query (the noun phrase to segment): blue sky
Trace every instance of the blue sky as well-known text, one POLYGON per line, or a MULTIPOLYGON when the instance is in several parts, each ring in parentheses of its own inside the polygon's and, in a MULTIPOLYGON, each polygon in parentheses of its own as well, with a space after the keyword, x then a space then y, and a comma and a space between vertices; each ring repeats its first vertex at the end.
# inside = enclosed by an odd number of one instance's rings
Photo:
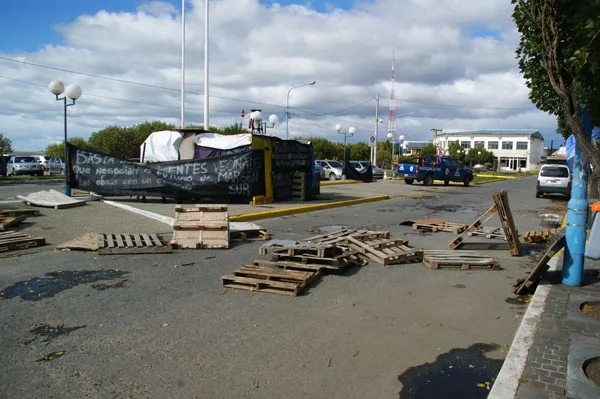
MULTIPOLYGON (((415 113, 413 118, 398 118, 395 129, 409 140, 429 140, 432 127, 448 130, 493 129, 539 129, 549 145, 550 140, 562 141, 555 136, 556 120, 533 107, 513 53, 518 43, 508 0, 211 0, 211 125, 222 127, 239 122, 240 110, 262 107, 264 115, 276 114, 283 123, 287 89, 301 82, 318 81, 314 87, 294 90, 289 99, 293 117, 289 122, 290 136, 315 136, 340 141, 334 127, 337 123, 358 128, 350 142, 366 141, 375 131, 375 97, 380 94, 379 140, 387 134, 392 51, 396 56, 396 114, 415 113)), ((69 130, 73 136, 88 138, 92 133, 114 124, 126 126, 150 120, 161 120, 176 125, 180 124, 181 39, 180 0, 151 1, 125 0, 0 0, 0 111, 0 132, 10 137, 16 148, 39 150, 61 139, 63 125, 57 103, 46 88, 51 79, 81 85, 84 95, 69 111, 69 130)), ((187 16, 201 22, 186 24, 186 124, 203 124, 203 1, 187 0, 187 16)), ((285 122, 272 130, 281 137, 285 132, 285 122)))

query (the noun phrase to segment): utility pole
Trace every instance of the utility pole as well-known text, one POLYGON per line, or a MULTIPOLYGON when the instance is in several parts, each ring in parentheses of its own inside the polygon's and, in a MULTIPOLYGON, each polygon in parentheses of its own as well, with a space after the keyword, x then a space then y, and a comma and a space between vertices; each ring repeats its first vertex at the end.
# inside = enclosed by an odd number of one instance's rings
POLYGON ((376 98, 376 111, 375 132, 375 145, 373 151, 374 151, 373 160, 373 165, 377 167, 377 149, 378 135, 379 115, 379 93, 377 93, 376 98))

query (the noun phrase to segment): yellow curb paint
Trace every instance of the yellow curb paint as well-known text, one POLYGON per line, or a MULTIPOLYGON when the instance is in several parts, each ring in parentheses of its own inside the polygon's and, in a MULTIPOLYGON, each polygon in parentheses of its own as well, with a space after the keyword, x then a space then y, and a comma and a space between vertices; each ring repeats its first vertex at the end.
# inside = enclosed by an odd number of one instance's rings
POLYGON ((334 185, 355 184, 360 184, 365 183, 365 182, 357 180, 344 180, 342 181, 321 181, 320 184, 321 185, 325 186, 334 185))
POLYGON ((271 218, 321 210, 344 206, 347 206, 377 201, 390 199, 390 195, 381 195, 383 196, 378 196, 363 198, 352 200, 334 202, 330 203, 313 205, 269 211, 245 214, 234 216, 230 216, 228 220, 236 222, 249 221, 271 218))

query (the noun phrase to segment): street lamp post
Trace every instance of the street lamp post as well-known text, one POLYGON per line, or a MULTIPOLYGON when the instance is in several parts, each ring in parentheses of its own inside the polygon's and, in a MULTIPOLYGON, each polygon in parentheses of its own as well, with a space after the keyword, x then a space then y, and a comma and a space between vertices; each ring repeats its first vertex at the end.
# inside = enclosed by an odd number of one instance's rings
POLYGON ((64 107, 64 165, 65 169, 64 174, 65 178, 64 183, 64 195, 71 196, 71 191, 69 179, 69 164, 67 144, 67 107, 74 105, 76 100, 80 98, 82 94, 82 90, 79 86, 72 84, 68 85, 66 88, 62 82, 58 80, 52 80, 47 88, 55 95, 57 101, 63 101, 64 107), (71 103, 67 103, 67 97, 73 101, 71 103), (62 97, 58 97, 64 92, 66 94, 62 97))
POLYGON ((481 151, 478 151, 478 165, 481 165, 480 159, 481 153, 481 151))
POLYGON ((288 90, 286 100, 286 106, 285 110, 286 120, 286 130, 285 139, 287 140, 289 137, 289 102, 290 92, 295 89, 300 87, 307 86, 311 86, 316 84, 316 80, 311 82, 303 83, 292 87, 288 90))
POLYGON ((346 150, 347 136, 348 132, 352 137, 355 134, 356 130, 354 127, 350 127, 347 131, 343 130, 343 128, 341 124, 337 124, 335 128, 338 133, 339 134, 343 134, 344 136, 344 146, 343 169, 343 175, 345 178, 346 174, 346 150))
POLYGON ((399 151, 398 149, 399 156, 402 156, 404 153, 403 148, 404 150, 404 143, 405 137, 404 135, 400 135, 398 138, 400 142, 399 145, 399 151))

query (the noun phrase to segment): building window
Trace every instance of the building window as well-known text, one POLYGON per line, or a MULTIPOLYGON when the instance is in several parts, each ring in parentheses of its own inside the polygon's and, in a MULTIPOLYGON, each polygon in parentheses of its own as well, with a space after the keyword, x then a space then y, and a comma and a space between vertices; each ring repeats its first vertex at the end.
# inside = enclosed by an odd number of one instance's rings
POLYGON ((497 150, 498 148, 498 141, 488 141, 487 145, 489 150, 497 150))
POLYGON ((462 147, 462 148, 467 149, 471 148, 471 141, 461 141, 460 144, 462 147))
POLYGON ((516 145, 516 149, 519 150, 527 150, 528 148, 528 142, 517 142, 516 145))
POLYGON ((474 148, 484 148, 484 141, 475 141, 474 144, 474 148))
POLYGON ((512 150, 513 148, 513 142, 502 142, 502 149, 505 150, 512 150))

